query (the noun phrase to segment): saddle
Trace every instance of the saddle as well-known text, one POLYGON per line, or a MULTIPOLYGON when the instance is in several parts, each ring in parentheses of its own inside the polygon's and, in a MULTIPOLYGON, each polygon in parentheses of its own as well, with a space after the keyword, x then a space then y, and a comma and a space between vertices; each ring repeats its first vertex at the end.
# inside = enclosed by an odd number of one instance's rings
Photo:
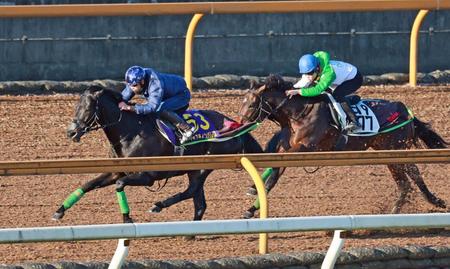
MULTIPOLYGON (((407 113, 404 113, 405 108, 400 102, 392 102, 380 99, 362 99, 358 96, 353 95, 346 97, 361 127, 348 133, 349 136, 373 136, 382 133, 390 132, 405 125, 414 119, 413 113, 407 108, 407 113)), ((340 130, 342 130, 347 125, 347 116, 339 103, 335 100, 331 94, 326 93, 330 101, 329 105, 331 114, 334 122, 333 126, 340 130)))
POLYGON ((206 142, 223 142, 241 135, 256 129, 259 125, 259 123, 240 124, 234 121, 228 119, 224 119, 223 128, 217 129, 213 122, 200 110, 188 110, 184 112, 183 117, 187 123, 194 127, 194 133, 190 139, 184 143, 180 145, 180 135, 176 127, 169 122, 159 119, 156 120, 158 130, 162 136, 176 147, 185 146, 206 142))

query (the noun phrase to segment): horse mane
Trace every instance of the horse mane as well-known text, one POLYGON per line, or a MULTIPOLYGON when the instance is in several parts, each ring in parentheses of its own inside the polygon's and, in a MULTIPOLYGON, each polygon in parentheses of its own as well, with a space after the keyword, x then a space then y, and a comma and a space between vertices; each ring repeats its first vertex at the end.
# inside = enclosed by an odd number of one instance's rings
POLYGON ((98 98, 100 95, 104 95, 110 97, 116 101, 119 102, 122 100, 122 96, 120 92, 110 89, 104 87, 99 85, 90 85, 84 92, 93 95, 98 95, 98 98))
POLYGON ((285 92, 293 87, 293 83, 285 81, 282 77, 281 75, 275 74, 270 74, 266 79, 264 84, 268 90, 285 92))
MULTIPOLYGON (((265 81, 266 88, 273 91, 274 92, 280 92, 284 94, 286 92, 285 91, 293 89, 293 83, 286 81, 279 75, 275 74, 270 74, 266 79, 266 83, 265 81)), ((314 97, 308 97, 296 96, 293 98, 306 100, 307 102, 312 104, 314 103, 323 102, 328 103, 330 102, 329 98, 322 94, 314 97)))

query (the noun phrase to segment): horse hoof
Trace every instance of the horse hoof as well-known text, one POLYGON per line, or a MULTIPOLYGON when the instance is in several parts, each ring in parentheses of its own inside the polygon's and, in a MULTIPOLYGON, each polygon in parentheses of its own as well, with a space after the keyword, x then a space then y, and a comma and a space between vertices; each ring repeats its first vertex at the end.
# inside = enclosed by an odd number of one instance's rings
POLYGON ((151 213, 160 213, 162 210, 162 208, 156 205, 155 205, 148 211, 151 213))
POLYGON ((250 189, 249 187, 246 194, 250 196, 256 196, 257 194, 257 190, 254 188, 250 187, 250 189))
POLYGON ((445 209, 446 208, 447 208, 446 202, 443 200, 438 198, 438 200, 436 204, 437 207, 445 209))
POLYGON ((64 214, 64 212, 55 212, 53 216, 52 215, 52 220, 57 221, 63 218, 64 214))
POLYGON ((245 213, 244 211, 243 218, 246 219, 250 219, 254 217, 254 212, 246 211, 245 213))

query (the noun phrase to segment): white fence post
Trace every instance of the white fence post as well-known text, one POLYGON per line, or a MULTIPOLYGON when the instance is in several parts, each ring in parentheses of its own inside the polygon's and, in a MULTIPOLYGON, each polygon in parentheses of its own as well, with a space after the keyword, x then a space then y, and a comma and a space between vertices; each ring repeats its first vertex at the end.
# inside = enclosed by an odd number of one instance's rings
POLYGON ((321 269, 330 269, 334 268, 335 263, 339 255, 344 244, 344 238, 343 240, 340 236, 342 230, 335 230, 332 242, 327 252, 321 267, 321 269))
POLYGON ((110 263, 108 267, 108 269, 120 269, 121 267, 124 263, 129 251, 128 246, 129 248, 130 240, 126 239, 119 239, 117 248, 110 263))

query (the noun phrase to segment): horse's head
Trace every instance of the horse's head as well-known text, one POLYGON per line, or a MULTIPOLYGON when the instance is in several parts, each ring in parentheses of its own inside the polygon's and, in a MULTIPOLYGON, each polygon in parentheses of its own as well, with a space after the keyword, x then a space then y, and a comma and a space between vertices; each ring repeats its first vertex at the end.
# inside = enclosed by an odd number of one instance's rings
POLYGON ((76 108, 75 116, 72 121, 69 125, 67 129, 67 136, 75 142, 79 142, 82 136, 87 133, 94 130, 105 127, 99 118, 101 101, 100 103, 100 98, 106 95, 113 97, 111 99, 118 103, 120 100, 120 93, 117 93, 99 86, 89 86, 84 92, 81 96, 76 108))
POLYGON ((290 89, 292 84, 283 80, 281 76, 277 75, 270 75, 264 84, 260 84, 252 83, 249 90, 245 95, 244 100, 239 111, 240 123, 255 122, 261 122, 267 118, 271 118, 276 117, 279 112, 278 111, 286 101, 285 90, 290 89))

